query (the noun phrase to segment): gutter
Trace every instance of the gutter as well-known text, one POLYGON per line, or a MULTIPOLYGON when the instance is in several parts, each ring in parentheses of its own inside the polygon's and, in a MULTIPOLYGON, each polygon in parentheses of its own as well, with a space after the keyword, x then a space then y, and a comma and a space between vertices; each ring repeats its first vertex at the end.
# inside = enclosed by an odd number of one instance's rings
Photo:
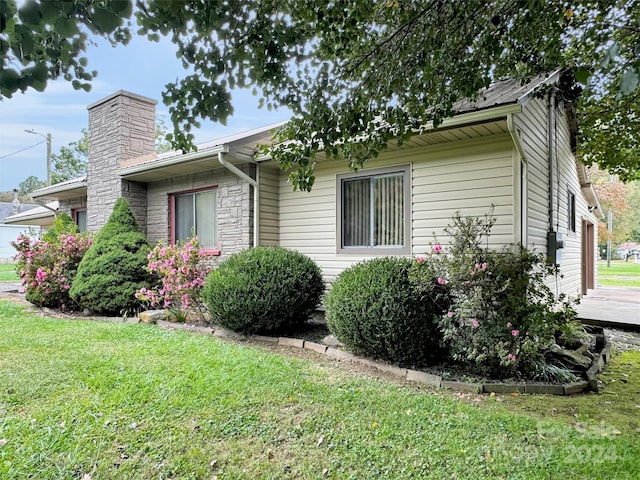
POLYGON ((514 145, 519 156, 519 162, 513 167, 517 169, 514 178, 514 185, 517 181, 518 190, 513 194, 518 196, 519 211, 518 215, 519 219, 518 223, 520 228, 520 232, 514 231, 516 239, 519 232, 519 242, 525 246, 528 244, 527 200, 527 161, 524 149, 521 142, 520 135, 520 131, 516 128, 515 121, 515 113, 508 113, 506 117, 507 128, 514 145))
MULTIPOLYGON (((248 183, 253 187, 254 195, 254 214, 253 245, 255 247, 259 245, 259 185, 258 181, 252 178, 241 170, 223 158, 226 152, 227 151, 223 150, 218 152, 218 159, 220 164, 240 178, 248 183)), ((256 178, 258 174, 256 170, 256 178)))
POLYGON ((228 152, 228 145, 220 145, 215 147, 179 155, 172 156, 168 158, 155 160, 152 162, 147 162, 122 168, 118 173, 120 177, 126 177, 133 174, 151 171, 163 168, 177 164, 187 163, 193 161, 206 159, 217 154, 228 152))
POLYGON ((52 212, 53 212, 54 219, 55 218, 57 218, 58 209, 55 209, 43 203, 42 202, 42 201, 36 198, 31 197, 31 201, 32 200, 38 205, 52 212))
MULTIPOLYGON (((435 130, 431 120, 412 132, 415 135, 419 135, 442 129, 451 128, 473 124, 479 124, 494 120, 500 120, 513 114, 522 112, 522 106, 518 103, 514 103, 478 110, 474 110, 456 114, 452 117, 445 118, 438 126, 435 130)), ((256 162, 271 161, 271 155, 267 153, 258 155, 255 159, 256 162)))

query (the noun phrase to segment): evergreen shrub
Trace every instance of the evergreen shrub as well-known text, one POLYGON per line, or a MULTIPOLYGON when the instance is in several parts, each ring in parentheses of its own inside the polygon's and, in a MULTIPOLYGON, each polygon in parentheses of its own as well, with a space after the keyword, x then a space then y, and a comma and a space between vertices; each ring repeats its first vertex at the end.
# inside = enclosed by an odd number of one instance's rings
POLYGON ((81 306, 89 309, 95 313, 120 315, 136 311, 142 306, 134 294, 143 287, 150 288, 154 282, 147 268, 147 257, 150 247, 126 199, 118 198, 109 219, 97 235, 93 243, 81 261, 70 292, 71 297, 81 306))
POLYGON ((234 331, 246 333, 267 333, 282 332, 294 329, 304 324, 319 304, 324 288, 320 269, 313 260, 298 252, 279 247, 257 247, 233 254, 209 274, 204 289, 203 295, 214 323, 234 331))
MULTIPOLYGON (((406 366, 423 366, 440 359, 440 339, 435 320, 443 311, 425 292, 419 293, 411 283, 409 277, 412 261, 408 259, 387 257, 374 259, 357 264, 342 272, 335 281, 325 300, 327 324, 330 330, 348 349, 357 354, 406 366)), ((443 286, 432 283, 433 297, 441 290, 443 286)))

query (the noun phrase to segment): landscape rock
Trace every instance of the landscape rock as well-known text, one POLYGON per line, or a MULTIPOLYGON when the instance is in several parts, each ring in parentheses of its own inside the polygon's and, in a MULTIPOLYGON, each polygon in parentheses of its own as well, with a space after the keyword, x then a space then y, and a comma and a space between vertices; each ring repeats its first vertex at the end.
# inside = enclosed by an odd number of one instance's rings
POLYGON ((166 319, 167 315, 165 310, 149 310, 140 313, 138 317, 141 323, 152 324, 156 324, 158 321, 166 319))
POLYGON ((340 347, 344 345, 332 334, 325 337, 321 340, 321 343, 328 346, 329 347, 340 347))
POLYGON ((562 348, 559 345, 553 344, 550 349, 551 353, 563 364, 569 368, 586 371, 591 366, 592 360, 587 356, 581 353, 577 350, 570 350, 562 348))

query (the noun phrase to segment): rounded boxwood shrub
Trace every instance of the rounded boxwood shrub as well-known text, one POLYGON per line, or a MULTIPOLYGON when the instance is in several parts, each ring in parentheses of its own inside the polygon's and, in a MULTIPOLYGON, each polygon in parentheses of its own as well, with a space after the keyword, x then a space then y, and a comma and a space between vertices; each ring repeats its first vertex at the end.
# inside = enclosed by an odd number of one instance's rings
POLYGON ((279 247, 257 247, 233 254, 208 275, 203 294, 213 321, 217 324, 234 331, 249 333, 265 333, 280 332, 297 327, 306 322, 319 303, 324 289, 324 285, 319 267, 313 260, 298 252, 279 247))
POLYGON ((143 287, 150 288, 154 282, 146 267, 148 262, 147 257, 150 250, 149 244, 125 198, 119 198, 116 202, 109 218, 80 262, 77 273, 69 294, 81 307, 89 309, 96 313, 121 315, 133 312, 141 307, 140 301, 136 299, 135 293, 143 287))
POLYGON ((347 348, 356 354, 405 366, 423 366, 439 359, 441 339, 434 319, 443 312, 428 297, 416 290, 408 277, 413 260, 387 257, 374 259, 357 264, 342 272, 335 281, 325 300, 327 322, 330 330, 347 348))

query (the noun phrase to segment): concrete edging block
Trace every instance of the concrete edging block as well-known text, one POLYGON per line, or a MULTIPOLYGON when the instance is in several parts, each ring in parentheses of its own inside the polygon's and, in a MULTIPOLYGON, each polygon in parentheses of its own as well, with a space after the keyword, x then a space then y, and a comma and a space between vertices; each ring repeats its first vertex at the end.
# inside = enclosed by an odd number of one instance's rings
POLYGON ((326 352, 329 347, 326 346, 318 343, 307 341, 305 341, 304 345, 304 349, 312 350, 313 351, 322 354, 326 354, 326 352))
POLYGON ((442 380, 440 387, 450 389, 456 391, 468 392, 473 393, 483 393, 483 385, 478 383, 473 383, 457 381, 442 380))
POLYGON ((436 375, 425 372, 408 369, 406 375, 407 380, 414 381, 438 388, 442 387, 441 386, 442 380, 441 376, 436 375))
POLYGON ((279 337, 278 339, 278 343, 279 345, 295 347, 300 348, 304 348, 305 341, 300 339, 284 337, 279 337))
POLYGON ((349 361, 356 362, 358 357, 351 353, 344 351, 331 347, 327 347, 325 354, 342 361, 349 361))
POLYGON ((578 382, 575 382, 564 385, 564 395, 570 395, 578 393, 582 393, 590 388, 590 383, 586 381, 582 381, 578 382))
POLYGON ((565 395, 565 386, 562 384, 558 385, 552 384, 545 385, 541 384, 525 384, 525 394, 537 394, 560 395, 560 396, 565 395))
POLYGON ((483 385, 483 393, 498 393, 502 394, 521 393, 525 393, 525 384, 490 383, 483 385))

